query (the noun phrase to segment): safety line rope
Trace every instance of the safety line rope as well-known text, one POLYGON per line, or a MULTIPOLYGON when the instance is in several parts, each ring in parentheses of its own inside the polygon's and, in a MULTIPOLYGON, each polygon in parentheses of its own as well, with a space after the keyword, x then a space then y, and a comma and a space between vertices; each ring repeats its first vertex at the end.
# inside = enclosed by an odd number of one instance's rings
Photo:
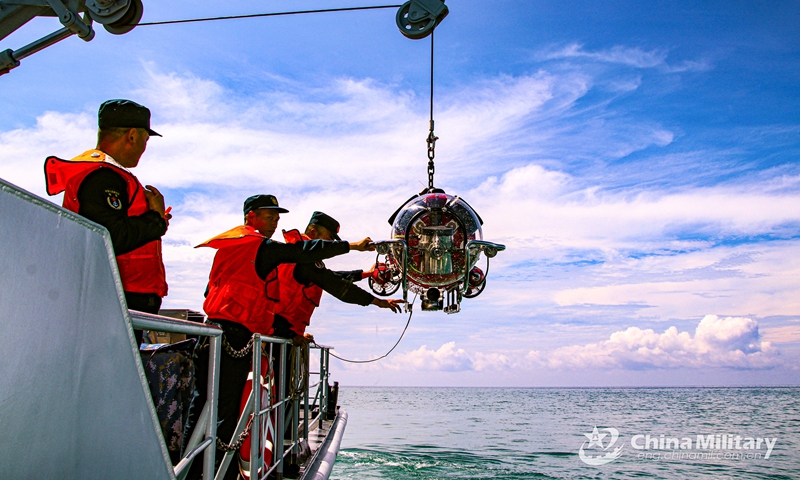
POLYGON ((293 15, 316 13, 326 13, 335 12, 354 11, 371 10, 393 8, 398 8, 403 5, 396 5, 367 6, 361 7, 351 7, 309 10, 267 13, 224 16, 198 18, 192 19, 170 20, 139 23, 137 26, 165 25, 172 24, 193 23, 211 21, 252 18, 293 15))
MULTIPOLYGON (((361 364, 374 362, 385 358, 397 347, 404 336, 409 325, 413 312, 414 311, 410 311, 407 322, 400 336, 397 341, 391 349, 385 354, 379 357, 369 360, 351 360, 340 357, 333 353, 330 353, 330 355, 342 361, 349 363, 361 364)), ((411 302, 412 304, 415 302, 411 302)))

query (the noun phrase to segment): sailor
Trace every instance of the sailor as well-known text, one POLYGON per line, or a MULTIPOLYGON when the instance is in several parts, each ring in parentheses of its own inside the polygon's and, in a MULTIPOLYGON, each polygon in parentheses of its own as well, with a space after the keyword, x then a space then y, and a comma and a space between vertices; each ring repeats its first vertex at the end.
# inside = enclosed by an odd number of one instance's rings
MULTIPOLYGON (((304 332, 315 309, 319 304, 323 290, 344 302, 364 306, 372 304, 382 308, 388 308, 395 312, 399 312, 403 301, 394 299, 385 300, 377 298, 353 284, 361 279, 369 277, 372 271, 359 270, 343 272, 329 271, 321 261, 311 264, 281 264, 278 268, 279 301, 275 304, 274 331, 273 336, 290 339, 297 343, 313 341, 313 336, 304 332)), ((340 223, 333 218, 319 210, 312 214, 304 233, 300 233, 297 229, 283 232, 286 242, 290 244, 306 240, 318 239, 339 241, 340 223)))
MULTIPOLYGON (((162 255, 161 237, 166 233, 171 216, 165 208, 164 198, 157 188, 149 185, 143 186, 129 170, 137 166, 151 136, 162 136, 150 128, 150 109, 129 100, 116 99, 103 102, 98 111, 98 139, 96 148, 67 161, 53 156, 46 158, 45 169, 47 192, 52 196, 64 191, 63 206, 103 226, 109 231, 116 258, 128 308, 149 313, 158 313, 163 298, 168 292, 162 255)), ((137 345, 142 339, 142 332, 136 330, 137 345)))
MULTIPOLYGON (((338 240, 309 240, 286 244, 270 240, 280 220, 280 214, 289 212, 280 206, 274 195, 254 195, 244 201, 244 223, 197 246, 217 249, 209 277, 204 309, 210 321, 220 325, 223 331, 223 353, 220 360, 218 420, 218 437, 224 442, 230 442, 239 416, 241 395, 246 383, 252 360, 250 341, 254 333, 271 334, 273 326, 274 302, 278 300, 277 267, 282 263, 309 264, 354 250, 361 251, 375 250, 369 237, 354 243, 338 240)), ((196 380, 200 397, 193 404, 199 408, 193 416, 197 418, 205 401, 207 374, 207 349, 198 355, 196 380)), ((236 478, 236 467, 231 467, 225 478, 236 478)), ((217 459, 221 459, 224 452, 218 449, 217 459)), ((194 464, 190 478, 197 471, 194 464)))

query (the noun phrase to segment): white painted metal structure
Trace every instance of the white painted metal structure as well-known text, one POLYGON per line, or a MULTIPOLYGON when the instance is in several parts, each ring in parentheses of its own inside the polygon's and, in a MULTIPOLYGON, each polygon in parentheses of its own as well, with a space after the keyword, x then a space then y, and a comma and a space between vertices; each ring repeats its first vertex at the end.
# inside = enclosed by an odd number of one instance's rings
MULTIPOLYGON (((127 310, 110 237, 106 229, 0 179, 0 478, 161 479, 183 479, 192 460, 202 456, 204 477, 221 476, 233 458, 227 454, 215 473, 216 409, 221 332, 218 327, 127 310), (172 467, 131 328, 209 336, 210 358, 207 403, 181 462, 172 467)), ((256 411, 253 431, 260 432, 260 422, 268 422, 271 432, 284 432, 283 421, 287 412, 291 441, 273 453, 272 471, 281 476, 285 457, 292 454, 300 463, 300 478, 325 479, 330 475, 348 418, 344 411, 329 411, 336 399, 329 401, 329 346, 314 345, 320 352, 319 382, 308 385, 309 359, 295 354, 292 385, 304 384, 303 392, 286 393, 281 383, 275 404, 261 406, 255 389, 234 438, 243 430, 251 412, 256 411)), ((254 371, 260 371, 261 341, 281 348, 282 364, 287 366, 289 341, 255 334, 254 371)), ((256 459, 266 437, 252 443, 251 457, 256 459)), ((254 461, 251 466, 254 479, 262 465, 254 461)))
MULTIPOLYGON (((0 478, 121 478, 174 479, 175 476, 150 395, 132 330, 109 234, 104 228, 0 179, 0 433, 0 478)), ((160 330, 179 330, 211 336, 212 349, 219 353, 219 330, 215 327, 152 316, 160 330)), ((209 402, 216 401, 216 373, 210 377, 209 402)), ((215 439, 215 422, 211 422, 205 437, 215 439)), ((213 447, 203 462, 213 469, 213 447)), ((218 365, 218 354, 211 359, 218 365)))

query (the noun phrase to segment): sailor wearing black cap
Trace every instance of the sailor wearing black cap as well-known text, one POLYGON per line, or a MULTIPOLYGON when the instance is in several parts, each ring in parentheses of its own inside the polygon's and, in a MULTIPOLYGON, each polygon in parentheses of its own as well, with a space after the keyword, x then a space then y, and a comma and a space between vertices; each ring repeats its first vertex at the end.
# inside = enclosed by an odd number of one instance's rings
MULTIPOLYGON (((161 252, 161 238, 166 232, 171 215, 165 209, 164 198, 157 188, 144 185, 128 170, 137 166, 145 149, 150 136, 162 136, 150 128, 150 109, 129 100, 116 99, 103 102, 98 111, 98 139, 96 148, 67 161, 54 157, 47 158, 45 165, 47 192, 52 195, 64 192, 63 206, 107 228, 110 234, 117 260, 128 308, 151 313, 158 313, 162 298, 167 295, 167 286, 161 252)), ((137 341, 141 342, 141 332, 137 332, 137 341)))
MULTIPOLYGON (((243 353, 249 351, 248 343, 254 333, 270 334, 273 326, 274 303, 278 298, 277 267, 283 263, 310 264, 355 250, 362 251, 374 250, 370 237, 351 243, 339 240, 310 240, 289 244, 272 241, 271 237, 276 231, 281 213, 289 212, 280 206, 275 195, 251 195, 243 204, 244 224, 215 236, 197 247, 210 247, 217 250, 210 273, 206 297, 203 307, 210 321, 220 325, 223 331, 223 344, 227 353, 222 354, 220 362, 220 396, 218 408, 218 438, 230 443, 239 413, 240 400, 251 365, 251 356, 243 353), (230 349, 239 351, 241 355, 230 356, 230 349)), ((205 400, 207 357, 206 350, 198 354, 196 382, 200 398, 196 398, 193 404, 198 406, 197 415, 205 400)), ((194 466, 188 478, 196 478, 200 471, 194 466)), ((236 468, 229 468, 229 478, 236 478, 236 468)), ((224 452, 218 451, 219 459, 224 452)))
MULTIPOLYGON (((357 270, 342 272, 328 270, 322 262, 302 264, 282 264, 278 266, 279 301, 275 304, 274 329, 273 336, 292 339, 296 342, 313 341, 313 336, 304 332, 315 309, 319 304, 323 290, 343 302, 364 306, 372 304, 382 308, 388 308, 395 312, 399 312, 403 301, 392 299, 386 300, 375 297, 370 293, 353 284, 368 277, 372 271, 357 270)), ((339 240, 340 223, 332 217, 317 210, 312 215, 303 235, 297 230, 283 232, 286 243, 293 243, 312 239, 339 240)))

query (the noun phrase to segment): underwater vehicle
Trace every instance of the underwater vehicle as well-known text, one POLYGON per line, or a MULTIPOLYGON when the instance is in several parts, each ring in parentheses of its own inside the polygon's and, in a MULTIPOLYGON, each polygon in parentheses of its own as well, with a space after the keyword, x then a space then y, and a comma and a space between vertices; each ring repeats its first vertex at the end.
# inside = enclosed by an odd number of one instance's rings
MULTIPOLYGON (((409 291, 418 294, 421 298, 422 311, 443 311, 447 313, 458 313, 463 298, 473 298, 481 294, 486 286, 489 261, 500 251, 504 250, 506 246, 482 240, 482 219, 464 199, 447 194, 444 190, 431 187, 410 198, 390 217, 389 222, 392 226, 392 240, 376 242, 378 261, 375 273, 369 280, 369 285, 376 294, 387 296, 393 294, 402 286, 405 301, 409 291), (486 258, 486 267, 482 270, 477 264, 482 253, 486 258)), ((412 304, 406 302, 406 308, 410 309, 412 304)))

